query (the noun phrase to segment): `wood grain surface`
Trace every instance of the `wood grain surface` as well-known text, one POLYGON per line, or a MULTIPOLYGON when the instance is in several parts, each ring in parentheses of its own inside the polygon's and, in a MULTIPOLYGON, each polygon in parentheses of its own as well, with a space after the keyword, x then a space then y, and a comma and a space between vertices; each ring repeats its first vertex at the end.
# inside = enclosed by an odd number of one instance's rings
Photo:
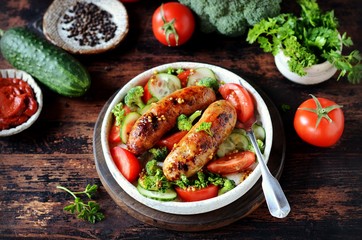
MULTIPOLYGON (((361 85, 353 85, 344 80, 336 81, 336 76, 327 82, 313 86, 297 85, 283 78, 276 68, 272 56, 261 51, 257 45, 249 45, 243 37, 233 38, 195 33, 190 42, 180 48, 169 48, 159 44, 153 36, 151 25, 151 14, 162 2, 154 0, 143 0, 125 5, 129 15, 130 31, 119 47, 109 52, 92 56, 76 56, 90 72, 92 79, 91 89, 84 97, 78 98, 61 97, 42 86, 44 97, 44 107, 38 121, 29 129, 17 135, 0 139, 0 239, 212 239, 359 239, 362 234, 362 207, 361 124, 362 118, 361 85), (252 82, 268 95, 279 111, 283 123, 286 139, 286 152, 284 169, 280 181, 291 205, 292 211, 286 219, 272 218, 264 204, 247 216, 226 226, 209 231, 179 232, 157 227, 134 218, 116 203, 102 185, 96 197, 106 216, 105 220, 94 225, 80 220, 73 215, 63 211, 63 207, 71 201, 71 196, 56 189, 57 184, 81 191, 88 183, 102 184, 96 170, 93 149, 93 136, 98 115, 109 98, 130 79, 149 68, 174 61, 197 61, 221 66, 252 82), (332 99, 343 107, 345 118, 345 130, 341 139, 335 146, 328 148, 319 148, 306 144, 296 135, 292 124, 295 111, 301 102, 308 98, 309 94, 332 99), (281 110, 284 103, 292 108, 288 111, 281 110)), ((27 26, 37 27, 51 0, 14 0, 0 2, 0 28, 5 30, 15 26, 27 26)), ((362 6, 360 0, 319 1, 322 9, 334 9, 341 26, 341 31, 346 31, 352 38, 356 49, 362 50, 362 6)), ((293 1, 284 0, 281 7, 284 12, 299 12, 297 4, 293 1)), ((0 69, 11 68, 8 62, 0 56, 0 69)))

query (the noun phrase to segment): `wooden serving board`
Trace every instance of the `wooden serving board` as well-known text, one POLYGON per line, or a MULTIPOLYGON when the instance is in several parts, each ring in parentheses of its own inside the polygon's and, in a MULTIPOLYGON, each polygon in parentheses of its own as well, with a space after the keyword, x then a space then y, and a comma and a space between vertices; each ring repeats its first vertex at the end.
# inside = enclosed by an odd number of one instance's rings
MULTIPOLYGON (((100 113, 96 123, 94 132, 93 143, 96 168, 101 181, 106 190, 112 198, 122 209, 135 218, 145 223, 158 227, 172 230, 189 232, 210 230, 222 227, 230 224, 246 216, 255 210, 265 201, 261 185, 261 177, 256 183, 248 192, 238 199, 225 207, 207 213, 192 215, 180 215, 161 212, 148 207, 129 196, 115 181, 108 168, 104 158, 101 145, 100 134, 102 122, 107 108, 115 95, 107 101, 100 113)), ((270 171, 275 177, 279 179, 283 169, 286 143, 283 126, 278 110, 268 97, 257 88, 258 93, 262 96, 269 110, 273 126, 273 143, 268 164, 270 171)))

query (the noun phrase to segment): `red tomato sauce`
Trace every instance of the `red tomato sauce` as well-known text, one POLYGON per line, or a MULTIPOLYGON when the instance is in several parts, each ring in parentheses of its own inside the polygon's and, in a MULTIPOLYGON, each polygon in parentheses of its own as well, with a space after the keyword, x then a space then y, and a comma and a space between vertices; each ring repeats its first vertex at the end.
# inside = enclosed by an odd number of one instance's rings
POLYGON ((0 78, 0 130, 8 129, 19 125, 25 122, 36 112, 38 108, 38 104, 34 96, 34 92, 27 82, 20 79, 10 78, 0 78))

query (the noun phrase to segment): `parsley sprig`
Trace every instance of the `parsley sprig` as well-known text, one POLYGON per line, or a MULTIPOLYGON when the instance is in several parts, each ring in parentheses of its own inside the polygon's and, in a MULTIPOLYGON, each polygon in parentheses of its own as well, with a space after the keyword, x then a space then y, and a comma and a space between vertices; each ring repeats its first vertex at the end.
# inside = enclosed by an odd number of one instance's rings
POLYGON ((288 65, 291 71, 296 73, 301 76, 306 75, 305 69, 313 65, 328 61, 334 65, 340 72, 337 80, 347 75, 348 81, 354 84, 360 83, 362 76, 362 66, 361 62, 362 58, 358 50, 354 50, 348 55, 342 55, 341 50, 343 46, 348 47, 353 45, 352 39, 345 33, 340 34, 338 30, 339 23, 337 19, 334 15, 334 10, 323 12, 315 0, 298 0, 301 10, 300 17, 290 13, 284 13, 272 18, 264 19, 250 29, 246 40, 250 43, 258 42, 261 48, 266 52, 270 52, 275 56, 279 51, 283 51, 284 55, 290 58, 288 65))
POLYGON ((83 202, 81 198, 76 195, 85 195, 90 199, 92 199, 92 197, 95 193, 97 191, 98 187, 96 184, 92 185, 88 184, 83 192, 74 192, 62 186, 57 186, 57 188, 65 191, 72 195, 74 198, 74 202, 64 207, 64 210, 73 213, 78 213, 77 218, 82 219, 94 224, 96 221, 100 221, 104 219, 105 218, 104 213, 100 212, 100 208, 99 204, 94 201, 89 201, 86 203, 83 202))

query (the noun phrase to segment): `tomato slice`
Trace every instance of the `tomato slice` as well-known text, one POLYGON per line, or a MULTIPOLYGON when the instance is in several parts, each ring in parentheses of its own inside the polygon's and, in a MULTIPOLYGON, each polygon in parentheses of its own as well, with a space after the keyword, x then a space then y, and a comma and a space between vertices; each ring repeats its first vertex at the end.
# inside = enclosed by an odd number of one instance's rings
POLYGON ((254 153, 250 151, 245 151, 243 152, 239 152, 227 155, 211 162, 207 165, 207 168, 210 172, 219 174, 223 175, 224 174, 228 174, 233 173, 240 172, 247 169, 249 167, 256 161, 255 153, 254 153))
POLYGON ((156 145, 159 147, 167 147, 167 148, 170 152, 176 143, 177 144, 188 132, 189 131, 179 131, 165 138, 160 140, 156 145))
POLYGON ((146 104, 147 104, 147 103, 152 97, 152 96, 148 88, 148 84, 146 83, 144 87, 144 93, 142 97, 143 102, 146 104))
POLYGON ((137 180, 141 171, 141 165, 138 159, 129 151, 119 146, 118 146, 111 148, 111 154, 114 162, 119 170, 122 174, 129 182, 133 182, 137 180))
POLYGON ((189 76, 193 74, 192 73, 195 71, 193 69, 189 69, 187 70, 182 72, 177 75, 178 78, 180 79, 182 88, 186 87, 187 85, 189 76))
POLYGON ((117 126, 114 124, 111 129, 109 134, 109 138, 108 139, 110 143, 121 143, 120 130, 120 126, 117 126))
POLYGON ((204 200, 215 197, 218 195, 218 190, 220 189, 216 186, 212 184, 210 184, 210 185, 204 188, 198 189, 188 189, 190 188, 184 189, 177 187, 175 189, 178 195, 183 201, 188 202, 199 201, 204 200))
POLYGON ((219 89, 219 91, 223 98, 231 103, 235 108, 237 110, 238 120, 243 123, 248 122, 254 115, 254 103, 252 97, 248 91, 245 88, 238 84, 232 83, 226 83, 228 84, 221 85, 219 89))

